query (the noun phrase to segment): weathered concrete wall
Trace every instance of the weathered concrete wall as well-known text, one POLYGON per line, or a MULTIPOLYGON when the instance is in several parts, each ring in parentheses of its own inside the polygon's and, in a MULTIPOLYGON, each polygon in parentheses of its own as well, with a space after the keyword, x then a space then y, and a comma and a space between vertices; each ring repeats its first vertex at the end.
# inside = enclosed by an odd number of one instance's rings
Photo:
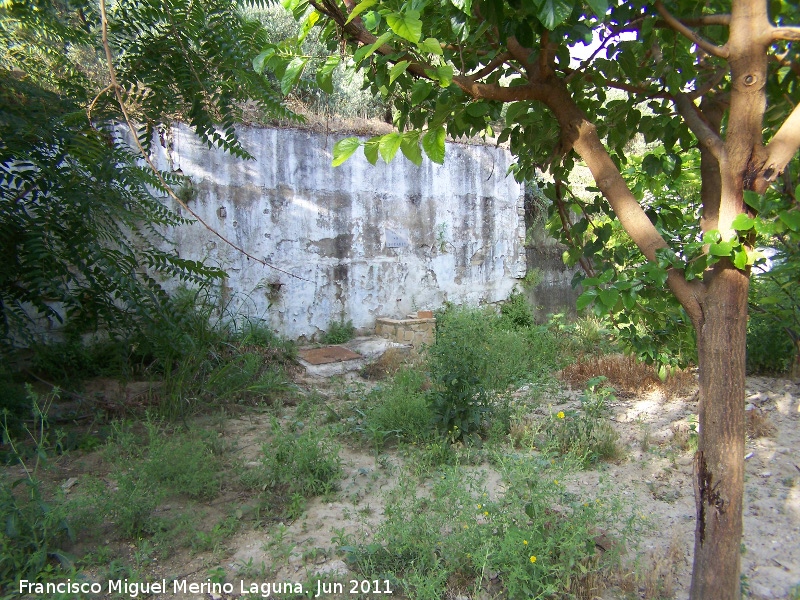
POLYGON ((297 277, 275 270, 248 259, 195 223, 167 233, 182 257, 200 259, 222 267, 229 273, 224 292, 246 314, 267 320, 276 331, 293 338, 314 338, 333 320, 351 319, 358 329, 373 329, 377 317, 402 317, 418 309, 436 309, 446 302, 478 304, 503 300, 526 270, 521 186, 506 174, 511 158, 507 151, 490 147, 448 144, 444 166, 427 160, 418 168, 399 154, 391 164, 370 165, 360 151, 339 168, 330 167, 332 146, 339 137, 297 130, 244 128, 240 132, 242 144, 256 159, 245 161, 203 145, 187 128, 178 124, 165 138, 165 146, 155 148, 159 168, 181 171, 193 180, 194 193, 189 205, 210 225, 248 252, 297 277))

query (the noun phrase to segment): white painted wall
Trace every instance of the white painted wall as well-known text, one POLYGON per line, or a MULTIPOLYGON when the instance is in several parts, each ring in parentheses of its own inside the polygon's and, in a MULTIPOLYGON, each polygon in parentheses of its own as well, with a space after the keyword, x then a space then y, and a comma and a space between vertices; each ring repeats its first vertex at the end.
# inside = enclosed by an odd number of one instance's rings
POLYGON ((248 162, 203 145, 186 126, 176 125, 165 138, 165 146, 155 145, 155 159, 162 170, 179 169, 193 180, 195 196, 189 205, 208 223, 233 242, 296 278, 249 260, 196 223, 165 232, 182 257, 205 260, 228 271, 224 292, 244 314, 267 320, 273 329, 289 338, 314 338, 333 320, 350 319, 359 330, 373 329, 377 316, 399 317, 419 309, 436 309, 446 302, 477 304, 503 300, 525 272, 524 230, 522 189, 507 172, 512 157, 505 149, 448 143, 444 166, 426 160, 418 168, 399 153, 391 164, 370 165, 359 151, 341 167, 331 168, 331 149, 342 134, 327 135, 300 130, 243 128, 239 132, 243 145, 256 159, 248 162), (387 247, 387 229, 408 240, 406 247, 387 247))

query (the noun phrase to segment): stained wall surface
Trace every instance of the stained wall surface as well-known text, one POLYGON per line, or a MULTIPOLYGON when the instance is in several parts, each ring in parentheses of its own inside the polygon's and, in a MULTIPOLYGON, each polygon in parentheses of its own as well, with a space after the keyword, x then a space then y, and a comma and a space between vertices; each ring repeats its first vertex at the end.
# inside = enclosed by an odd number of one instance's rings
POLYGON ((192 179, 189 206, 213 228, 244 250, 280 269, 272 269, 247 258, 196 223, 166 232, 183 258, 203 259, 228 271, 222 292, 227 308, 267 321, 274 330, 291 338, 316 339, 331 321, 350 320, 361 331, 374 328, 377 317, 397 318, 420 309, 437 309, 446 302, 478 304, 504 300, 526 270, 522 189, 507 172, 512 157, 506 150, 485 146, 448 144, 444 166, 426 160, 418 168, 399 153, 391 164, 370 165, 360 150, 341 167, 330 167, 332 146, 343 134, 330 135, 290 129, 243 128, 239 131, 242 143, 255 160, 243 160, 203 145, 186 126, 177 125, 163 136, 153 149, 160 169, 181 171, 192 179))

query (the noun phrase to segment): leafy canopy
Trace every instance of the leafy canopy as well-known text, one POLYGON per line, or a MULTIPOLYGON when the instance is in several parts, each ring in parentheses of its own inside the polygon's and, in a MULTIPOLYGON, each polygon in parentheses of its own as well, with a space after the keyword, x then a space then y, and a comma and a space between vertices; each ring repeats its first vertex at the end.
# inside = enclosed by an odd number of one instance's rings
POLYGON ((123 141, 121 101, 140 128, 135 133, 146 149, 155 141, 165 143, 160 128, 172 119, 186 120, 203 140, 241 156, 248 155, 238 142, 234 127, 245 101, 254 97, 266 114, 292 118, 270 82, 252 71, 249 63, 266 41, 262 25, 241 18, 233 4, 219 0, 125 0, 112 3, 8 0, 0 4, 0 270, 0 337, 4 350, 31 337, 37 317, 59 322, 66 319, 79 333, 104 327, 114 334, 136 326, 137 319, 158 319, 167 297, 160 283, 173 276, 196 285, 207 285, 223 272, 177 256, 158 232, 186 220, 159 199, 166 187, 186 183, 178 173, 155 173, 145 166, 123 141), (113 66, 120 95, 117 99, 110 75, 113 66))
MULTIPOLYGON (((738 84, 732 67, 745 45, 730 32, 735 14, 746 3, 717 0, 700 5, 686 0, 610 4, 604 1, 538 0, 527 2, 492 0, 392 0, 337 4, 331 0, 285 0, 296 14, 320 28, 332 51, 343 37, 350 45, 352 67, 368 74, 371 91, 393 101, 396 133, 366 139, 348 137, 335 143, 332 165, 340 165, 361 149, 369 162, 393 160, 399 153, 419 166, 424 155, 440 164, 444 159, 445 139, 481 136, 508 144, 517 161, 510 170, 519 181, 530 180, 546 169, 551 173, 543 188, 570 249, 567 261, 587 267, 580 305, 599 314, 612 314, 642 357, 661 364, 683 364, 693 352, 690 340, 682 333, 677 358, 656 350, 665 340, 658 335, 702 317, 692 290, 720 260, 746 272, 764 258, 751 242, 757 207, 740 201, 734 212, 719 212, 719 192, 702 195, 701 153, 715 161, 741 144, 750 144, 745 157, 753 156, 745 186, 762 194, 796 155, 798 114, 791 99, 797 98, 800 54, 797 42, 800 10, 795 2, 769 1, 769 14, 752 13, 764 58, 764 140, 730 123, 731 95, 747 92, 755 78, 738 84), (596 182, 585 198, 569 197, 564 183, 579 157, 588 163, 596 182), (656 291, 668 285, 677 297, 656 300, 656 291), (644 148, 644 157, 633 154, 632 147, 644 148), (621 242, 623 230, 636 242, 621 242), (683 308, 694 305, 690 318, 683 308)), ((779 213, 766 216, 765 221, 794 222, 795 183, 781 181, 775 192, 791 199, 779 213)), ((754 116, 744 119, 750 131, 762 131, 754 116)), ((284 60, 267 50, 274 66, 284 60)), ((737 177, 743 178, 744 165, 736 164, 737 177)), ((306 62, 329 60, 310 56, 306 62)))

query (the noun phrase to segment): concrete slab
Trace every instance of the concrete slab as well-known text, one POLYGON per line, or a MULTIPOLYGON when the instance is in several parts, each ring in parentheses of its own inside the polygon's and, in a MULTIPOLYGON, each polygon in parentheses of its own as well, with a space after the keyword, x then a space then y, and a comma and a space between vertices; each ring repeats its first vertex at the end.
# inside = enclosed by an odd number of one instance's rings
MULTIPOLYGON (((337 346, 301 348, 298 353, 298 361, 305 369, 309 376, 326 378, 360 370, 367 364, 377 359, 388 349, 394 347, 405 347, 405 345, 394 342, 384 338, 376 337, 358 337, 344 344, 337 346), (319 364, 314 364, 303 356, 307 351, 326 350, 331 348, 338 348, 337 355, 345 355, 340 351, 348 351, 356 355, 356 358, 350 358, 333 362, 327 362, 319 364)), ((312 359, 316 355, 312 354, 312 359)))
POLYGON ((362 358, 362 355, 341 346, 336 345, 334 346, 326 346, 318 348, 312 348, 298 351, 299 357, 312 365, 317 365, 340 362, 362 358))

